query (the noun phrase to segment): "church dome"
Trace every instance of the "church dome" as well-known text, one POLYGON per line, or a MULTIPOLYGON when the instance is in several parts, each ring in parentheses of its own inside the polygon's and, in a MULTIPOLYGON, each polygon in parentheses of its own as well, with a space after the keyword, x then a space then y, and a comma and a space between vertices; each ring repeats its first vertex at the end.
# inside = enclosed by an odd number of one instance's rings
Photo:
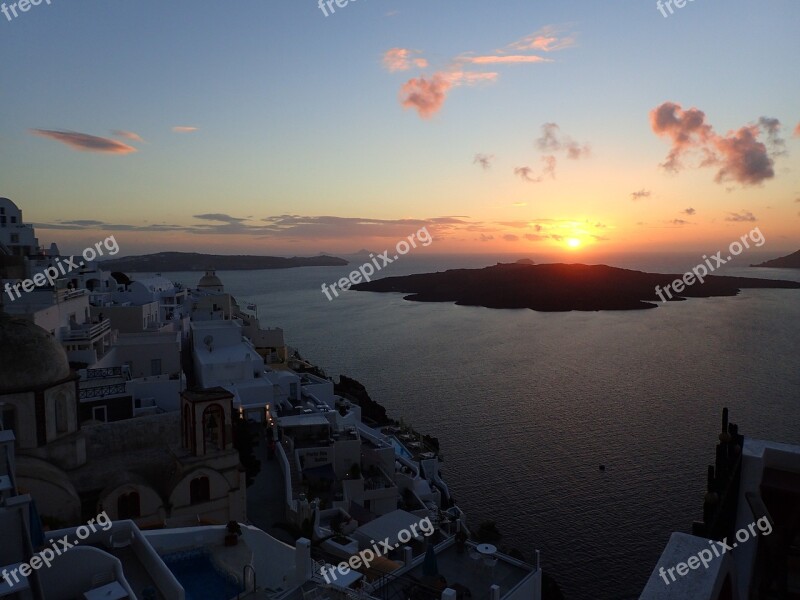
POLYGON ((0 395, 9 392, 50 386, 67 378, 71 373, 66 352, 57 340, 46 331, 32 322, 24 319, 11 318, 0 312, 0 395))
POLYGON ((206 271, 205 275, 201 278, 198 284, 198 289, 211 289, 215 291, 221 291, 223 285, 220 279, 216 276, 215 271, 211 270, 210 271, 206 271))

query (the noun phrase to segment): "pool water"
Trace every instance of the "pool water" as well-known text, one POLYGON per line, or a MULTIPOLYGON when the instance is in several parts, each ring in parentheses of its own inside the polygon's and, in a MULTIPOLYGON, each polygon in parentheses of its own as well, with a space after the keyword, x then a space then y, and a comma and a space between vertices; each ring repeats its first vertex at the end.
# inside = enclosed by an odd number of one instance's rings
POLYGON ((162 557, 164 562, 185 590, 185 600, 229 600, 236 597, 242 589, 237 582, 217 569, 207 552, 197 550, 167 555, 162 557))
POLYGON ((409 459, 413 459, 413 455, 395 436, 390 436, 389 440, 395 449, 395 454, 409 459))

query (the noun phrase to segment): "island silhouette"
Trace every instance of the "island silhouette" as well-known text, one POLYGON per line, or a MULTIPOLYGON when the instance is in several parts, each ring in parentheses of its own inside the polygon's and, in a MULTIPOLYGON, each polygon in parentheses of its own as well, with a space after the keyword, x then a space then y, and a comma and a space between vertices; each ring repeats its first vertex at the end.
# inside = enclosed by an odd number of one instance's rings
MULTIPOLYGON (((656 294, 656 285, 665 288, 684 275, 651 273, 600 265, 570 264, 561 263, 536 265, 501 263, 481 269, 457 269, 441 272, 392 277, 352 285, 351 289, 361 291, 406 293, 405 300, 423 302, 453 302, 459 305, 493 308, 524 308, 546 312, 617 310, 636 310, 656 308, 661 301, 656 294)), ((688 286, 679 294, 672 292, 672 301, 737 295, 741 289, 769 288, 800 289, 800 282, 721 276, 707 276, 704 282, 688 286)))

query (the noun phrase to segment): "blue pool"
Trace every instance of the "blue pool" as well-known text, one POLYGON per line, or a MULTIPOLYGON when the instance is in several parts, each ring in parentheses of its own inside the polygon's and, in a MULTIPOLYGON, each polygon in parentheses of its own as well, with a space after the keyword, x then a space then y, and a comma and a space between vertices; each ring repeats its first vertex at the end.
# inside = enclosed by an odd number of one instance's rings
POLYGON ((179 582, 186 592, 186 600, 229 600, 236 597, 238 593, 242 590, 236 581, 220 571, 215 567, 208 553, 200 550, 187 551, 163 556, 164 562, 179 582))
POLYGON ((413 459, 413 455, 395 436, 390 436, 389 439, 395 449, 395 454, 409 459, 413 459))

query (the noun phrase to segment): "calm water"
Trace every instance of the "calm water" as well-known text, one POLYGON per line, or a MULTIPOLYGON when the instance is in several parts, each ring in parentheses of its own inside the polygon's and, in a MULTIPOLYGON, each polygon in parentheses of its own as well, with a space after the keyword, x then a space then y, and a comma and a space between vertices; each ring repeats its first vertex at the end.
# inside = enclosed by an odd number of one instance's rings
MULTIPOLYGON (((734 298, 688 300, 644 311, 548 314, 524 310, 500 310, 405 302, 399 295, 347 292, 330 303, 320 291, 321 282, 332 283, 353 268, 310 268, 281 271, 220 272, 227 289, 243 302, 257 302, 262 324, 284 327, 288 343, 335 378, 341 373, 357 378, 390 413, 440 438, 448 484, 473 525, 493 518, 505 536, 501 543, 518 547, 528 559, 540 548, 544 568, 557 578, 568 600, 637 598, 672 530, 690 531, 692 521, 701 517, 706 468, 713 460, 722 407, 727 405, 744 435, 800 444, 800 370, 796 367, 800 334, 800 290, 750 290, 734 298)), ((385 276, 493 264, 499 257, 442 258, 408 255, 384 270, 385 276)), ((661 257, 617 257, 603 262, 617 266, 681 273, 698 262, 697 255, 661 257)), ((720 274, 800 280, 800 272, 741 268, 747 264, 720 270, 720 274)), ((176 273, 168 276, 193 287, 201 274, 176 273)))

